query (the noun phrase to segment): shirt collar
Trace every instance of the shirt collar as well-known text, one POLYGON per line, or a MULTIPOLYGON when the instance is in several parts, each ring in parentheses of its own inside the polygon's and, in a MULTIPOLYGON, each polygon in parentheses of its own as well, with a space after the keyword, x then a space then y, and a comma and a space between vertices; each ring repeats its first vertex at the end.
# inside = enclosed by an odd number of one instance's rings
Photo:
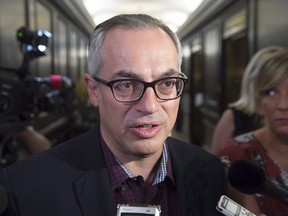
MULTIPOLYGON (((120 186, 123 182, 130 178, 133 178, 138 177, 133 175, 126 169, 124 165, 119 162, 110 150, 104 140, 101 137, 101 142, 104 154, 105 160, 105 161, 107 165, 108 172, 113 189, 120 186)), ((166 177, 166 176, 170 178, 175 185, 172 169, 171 161, 169 155, 169 151, 168 146, 165 141, 163 145, 163 150, 161 160, 156 174, 152 185, 156 185, 164 181, 166 177)))

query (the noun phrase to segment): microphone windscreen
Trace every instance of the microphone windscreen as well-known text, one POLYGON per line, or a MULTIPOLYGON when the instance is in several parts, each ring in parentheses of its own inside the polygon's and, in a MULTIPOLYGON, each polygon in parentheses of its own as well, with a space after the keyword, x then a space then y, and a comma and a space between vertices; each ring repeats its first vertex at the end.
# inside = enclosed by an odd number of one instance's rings
POLYGON ((63 83, 62 76, 55 74, 51 75, 48 77, 50 78, 52 87, 56 89, 60 89, 63 88, 63 83))
POLYGON ((233 163, 228 170, 228 180, 231 185, 238 190, 243 193, 250 194, 258 193, 262 191, 266 180, 266 176, 264 170, 256 165, 250 162, 243 160, 238 160, 233 163))

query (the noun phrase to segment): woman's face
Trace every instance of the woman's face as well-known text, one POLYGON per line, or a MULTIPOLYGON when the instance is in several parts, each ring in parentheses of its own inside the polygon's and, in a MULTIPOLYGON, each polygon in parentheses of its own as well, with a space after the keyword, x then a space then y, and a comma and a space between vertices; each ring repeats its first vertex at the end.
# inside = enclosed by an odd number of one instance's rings
POLYGON ((259 103, 260 113, 264 116, 266 125, 274 134, 282 136, 284 135, 288 136, 288 78, 286 78, 286 79, 277 85, 273 88, 265 92, 261 95, 259 103))

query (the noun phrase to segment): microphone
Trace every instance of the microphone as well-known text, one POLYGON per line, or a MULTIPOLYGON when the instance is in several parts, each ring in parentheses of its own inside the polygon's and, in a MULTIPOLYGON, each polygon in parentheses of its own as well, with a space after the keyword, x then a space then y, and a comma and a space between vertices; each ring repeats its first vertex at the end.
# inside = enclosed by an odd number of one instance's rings
POLYGON ((51 75, 49 77, 51 81, 51 86, 56 89, 61 89, 66 87, 70 87, 72 84, 71 79, 68 78, 68 77, 55 74, 51 75))
POLYGON ((264 170, 252 163, 244 160, 238 160, 233 163, 228 170, 228 180, 231 185, 236 189, 243 193, 248 194, 260 193, 261 194, 266 195, 287 205, 288 205, 288 191, 282 189, 277 186, 272 182, 267 179, 264 170))
POLYGON ((4 188, 0 185, 0 215, 5 211, 8 205, 8 197, 6 192, 4 188))
POLYGON ((35 76, 34 81, 40 85, 49 86, 53 88, 54 89, 60 89, 67 88, 72 86, 72 82, 70 78, 56 74, 53 74, 47 77, 36 77, 35 76))

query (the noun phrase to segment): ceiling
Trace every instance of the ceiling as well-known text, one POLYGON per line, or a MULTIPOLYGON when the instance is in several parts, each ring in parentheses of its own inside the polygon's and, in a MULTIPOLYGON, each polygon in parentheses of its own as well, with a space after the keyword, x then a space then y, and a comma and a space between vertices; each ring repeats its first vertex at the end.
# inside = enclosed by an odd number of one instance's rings
POLYGON ((126 13, 130 14, 133 13, 143 13, 148 14, 162 20, 166 24, 176 33, 180 26, 184 24, 189 17, 200 5, 203 0, 82 0, 84 5, 91 16, 95 24, 96 25, 115 15, 126 13))

